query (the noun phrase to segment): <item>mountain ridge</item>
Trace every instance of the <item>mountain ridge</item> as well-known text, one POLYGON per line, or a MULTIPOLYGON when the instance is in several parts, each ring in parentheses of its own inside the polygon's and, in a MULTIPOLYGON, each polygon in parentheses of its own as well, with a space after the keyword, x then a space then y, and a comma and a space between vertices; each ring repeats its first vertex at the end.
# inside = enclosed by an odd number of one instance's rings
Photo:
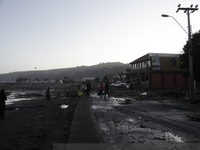
POLYGON ((99 77, 101 78, 107 74, 114 74, 122 72, 131 67, 127 64, 125 64, 118 62, 108 62, 106 63, 100 63, 96 65, 86 66, 81 66, 66 68, 60 68, 47 70, 43 70, 25 71, 14 72, 10 73, 0 74, 0 81, 16 81, 17 78, 26 78, 32 80, 36 79, 34 78, 43 79, 47 78, 50 79, 64 79, 64 77, 68 77, 71 79, 76 79, 84 77, 99 77))

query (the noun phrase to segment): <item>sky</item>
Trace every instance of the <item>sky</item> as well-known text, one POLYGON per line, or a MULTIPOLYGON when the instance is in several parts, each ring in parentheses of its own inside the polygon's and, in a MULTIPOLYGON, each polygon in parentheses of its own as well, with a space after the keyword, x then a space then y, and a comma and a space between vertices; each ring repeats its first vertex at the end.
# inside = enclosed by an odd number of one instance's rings
MULTIPOLYGON (((200 6, 199 0, 0 0, 0 74, 21 71, 46 70, 53 69, 95 65, 100 63, 113 62, 119 62, 127 64, 140 57, 148 53, 181 53, 183 47, 188 39, 188 35, 184 31, 171 17, 165 18, 160 15, 167 14, 174 17, 186 31, 188 30, 187 15, 182 11, 176 12, 178 4, 181 4, 181 7, 190 7, 191 4, 200 6)), ((192 34, 200 30, 200 9, 191 14, 190 18, 192 29, 192 34)))

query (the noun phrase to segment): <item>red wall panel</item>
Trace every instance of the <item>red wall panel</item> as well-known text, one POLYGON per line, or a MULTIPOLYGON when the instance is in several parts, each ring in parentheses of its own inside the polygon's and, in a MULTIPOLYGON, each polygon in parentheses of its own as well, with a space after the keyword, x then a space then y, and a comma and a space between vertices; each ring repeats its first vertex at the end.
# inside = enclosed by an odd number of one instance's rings
POLYGON ((182 74, 177 74, 176 77, 176 83, 177 87, 182 87, 190 85, 187 83, 189 83, 188 78, 187 76, 187 78, 182 76, 182 74))
POLYGON ((161 74, 157 74, 159 73, 155 74, 151 74, 151 87, 155 88, 156 87, 160 87, 158 88, 162 87, 162 78, 161 74))
POLYGON ((174 87, 174 75, 172 74, 164 74, 163 77, 164 77, 163 80, 164 85, 163 86, 167 88, 174 87))
POLYGON ((150 88, 172 88, 185 87, 189 85, 189 80, 188 76, 187 78, 182 76, 182 74, 166 73, 152 73, 151 76, 151 84, 150 88))

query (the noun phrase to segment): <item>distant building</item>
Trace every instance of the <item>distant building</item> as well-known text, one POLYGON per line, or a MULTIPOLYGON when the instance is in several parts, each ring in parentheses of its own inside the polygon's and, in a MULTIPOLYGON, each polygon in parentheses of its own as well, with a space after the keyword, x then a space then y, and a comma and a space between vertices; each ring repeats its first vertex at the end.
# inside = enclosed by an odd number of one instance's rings
POLYGON ((59 83, 63 84, 63 80, 61 79, 53 79, 48 81, 50 82, 48 83, 59 83))
POLYGON ((84 81, 82 82, 89 81, 94 81, 95 77, 83 77, 78 81, 84 81))
POLYGON ((130 69, 126 71, 127 77, 127 79, 133 83, 134 84, 138 84, 146 88, 173 88, 184 87, 188 87, 189 83, 189 77, 182 76, 184 75, 182 74, 186 74, 186 70, 181 69, 179 66, 180 66, 180 62, 179 55, 177 54, 154 53, 153 53, 149 53, 129 63, 131 65, 131 69, 130 69))

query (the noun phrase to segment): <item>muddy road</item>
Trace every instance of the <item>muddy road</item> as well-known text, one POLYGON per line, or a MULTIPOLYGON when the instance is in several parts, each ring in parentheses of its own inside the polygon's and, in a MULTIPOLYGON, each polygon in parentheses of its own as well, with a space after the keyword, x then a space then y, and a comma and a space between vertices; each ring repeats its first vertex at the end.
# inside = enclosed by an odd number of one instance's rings
POLYGON ((176 98, 174 99, 170 97, 161 98, 156 100, 142 99, 138 99, 138 94, 126 95, 121 89, 121 95, 113 93, 110 97, 99 97, 97 94, 93 93, 92 98, 93 102, 92 109, 96 126, 101 132, 106 142, 112 146, 117 149, 128 149, 133 148, 144 149, 197 149, 200 145, 200 122, 193 118, 200 116, 200 104, 190 104, 182 98, 176 98))

